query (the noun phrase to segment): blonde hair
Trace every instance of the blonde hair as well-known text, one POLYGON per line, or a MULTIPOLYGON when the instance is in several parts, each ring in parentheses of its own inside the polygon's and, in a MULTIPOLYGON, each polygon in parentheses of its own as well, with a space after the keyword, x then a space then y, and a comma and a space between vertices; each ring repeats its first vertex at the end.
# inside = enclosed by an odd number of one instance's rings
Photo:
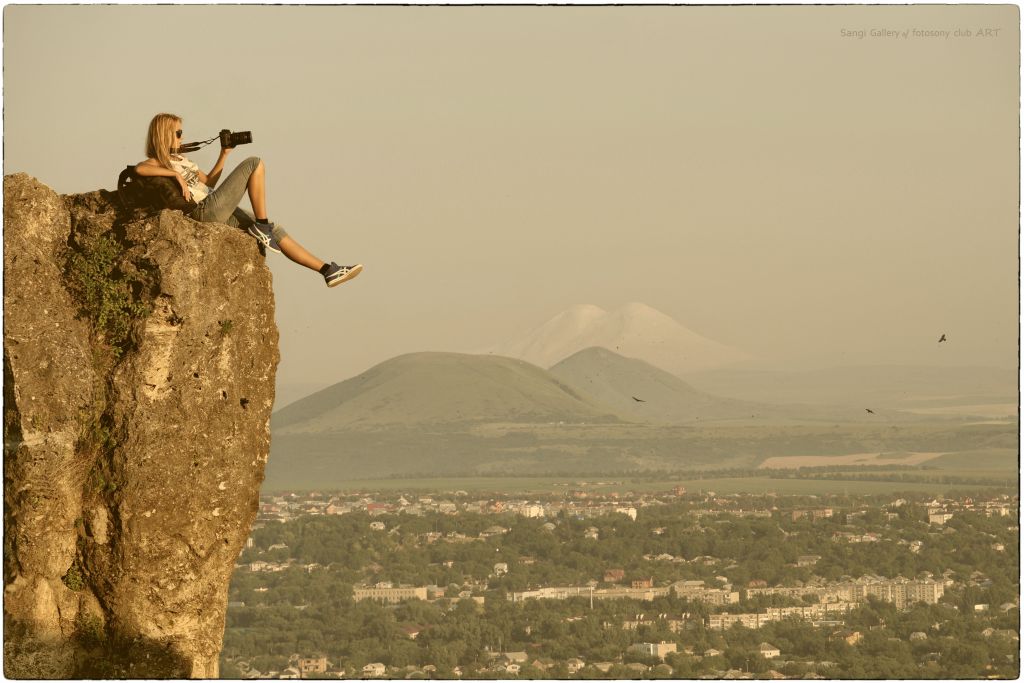
POLYGON ((160 113, 153 117, 149 125, 146 142, 146 157, 156 159, 161 166, 173 170, 170 164, 170 157, 171 149, 179 146, 175 133, 182 120, 179 116, 167 113, 160 113))

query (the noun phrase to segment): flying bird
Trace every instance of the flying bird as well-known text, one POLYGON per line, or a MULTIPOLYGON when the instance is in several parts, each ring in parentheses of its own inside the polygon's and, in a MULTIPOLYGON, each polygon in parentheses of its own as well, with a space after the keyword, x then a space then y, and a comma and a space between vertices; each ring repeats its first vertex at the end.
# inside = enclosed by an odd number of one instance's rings
POLYGON ((868 408, 865 408, 866 412, 871 414, 875 414, 874 411, 868 408))
POLYGON ((634 396, 632 396, 633 400, 637 402, 647 402, 643 399, 641 399, 634 396))
POLYGON ((942 343, 942 342, 946 341, 946 335, 944 334, 943 333, 938 341, 938 343, 942 343))

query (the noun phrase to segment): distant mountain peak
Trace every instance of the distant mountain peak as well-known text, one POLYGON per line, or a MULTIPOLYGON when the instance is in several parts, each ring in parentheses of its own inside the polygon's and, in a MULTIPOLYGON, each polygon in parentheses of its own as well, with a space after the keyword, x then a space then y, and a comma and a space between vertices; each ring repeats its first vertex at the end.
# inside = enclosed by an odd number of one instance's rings
POLYGON ((629 302, 615 311, 627 315, 637 316, 642 315, 669 318, 666 314, 646 304, 638 302, 629 302))
POLYGON ((679 375, 722 367, 750 358, 747 354, 705 337, 685 327, 668 315, 644 303, 630 302, 610 312, 592 304, 577 304, 559 313, 537 327, 504 344, 497 345, 487 351, 516 358, 547 368, 587 347, 601 347, 628 357, 640 359, 673 374, 679 375))
POLYGON ((592 304, 576 304, 562 312, 562 315, 570 314, 571 315, 603 315, 607 313, 606 310, 592 304))

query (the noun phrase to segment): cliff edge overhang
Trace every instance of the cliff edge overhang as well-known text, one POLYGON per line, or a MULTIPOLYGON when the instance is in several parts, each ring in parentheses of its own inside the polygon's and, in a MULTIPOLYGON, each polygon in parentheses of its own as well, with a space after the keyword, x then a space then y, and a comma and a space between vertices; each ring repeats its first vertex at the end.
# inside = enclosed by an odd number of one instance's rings
POLYGON ((253 239, 226 225, 197 223, 172 210, 147 216, 122 210, 112 192, 61 196, 30 176, 17 174, 4 177, 4 565, 5 675, 16 678, 215 678, 224 629, 228 582, 255 516, 270 441, 269 424, 279 354, 271 275, 253 239))

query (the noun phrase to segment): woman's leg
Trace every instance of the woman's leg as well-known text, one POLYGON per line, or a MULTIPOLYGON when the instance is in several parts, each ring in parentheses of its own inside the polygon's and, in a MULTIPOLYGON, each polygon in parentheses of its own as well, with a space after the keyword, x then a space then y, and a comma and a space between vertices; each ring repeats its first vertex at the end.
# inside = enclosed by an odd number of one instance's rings
MULTIPOLYGON (((335 287, 359 275, 363 268, 361 264, 350 266, 340 266, 333 263, 329 265, 312 254, 296 241, 288 235, 287 231, 280 225, 273 225, 271 229, 271 240, 269 248, 273 248, 274 243, 287 258, 296 263, 317 272, 323 276, 328 287, 335 287)), ((238 207, 228 219, 227 223, 247 231, 255 222, 254 215, 238 207)))
MULTIPOLYGON (((319 271, 325 263, 313 255, 294 239, 290 237, 282 226, 276 225, 272 228, 271 236, 280 248, 282 253, 292 261, 313 270, 319 271)), ((228 224, 246 229, 255 222, 254 215, 238 207, 228 219, 228 224)))
MULTIPOLYGON (((251 184, 251 176, 264 166, 258 157, 249 157, 240 164, 201 202, 195 215, 197 220, 204 222, 224 223, 232 216, 242 198, 251 184)), ((261 193, 260 197, 261 205, 257 208, 254 204, 254 209, 258 212, 261 208, 265 213, 259 217, 266 218, 265 188, 261 193)), ((260 187, 263 188, 265 181, 261 173, 260 187)), ((251 200, 254 194, 250 193, 251 200)))
POLYGON ((249 197, 256 218, 264 222, 268 219, 266 205, 265 176, 265 167, 261 159, 248 179, 247 188, 249 197))
POLYGON ((309 252, 301 245, 289 236, 285 235, 278 242, 282 252, 285 256, 294 262, 319 272, 321 268, 325 265, 324 261, 320 260, 309 252))

